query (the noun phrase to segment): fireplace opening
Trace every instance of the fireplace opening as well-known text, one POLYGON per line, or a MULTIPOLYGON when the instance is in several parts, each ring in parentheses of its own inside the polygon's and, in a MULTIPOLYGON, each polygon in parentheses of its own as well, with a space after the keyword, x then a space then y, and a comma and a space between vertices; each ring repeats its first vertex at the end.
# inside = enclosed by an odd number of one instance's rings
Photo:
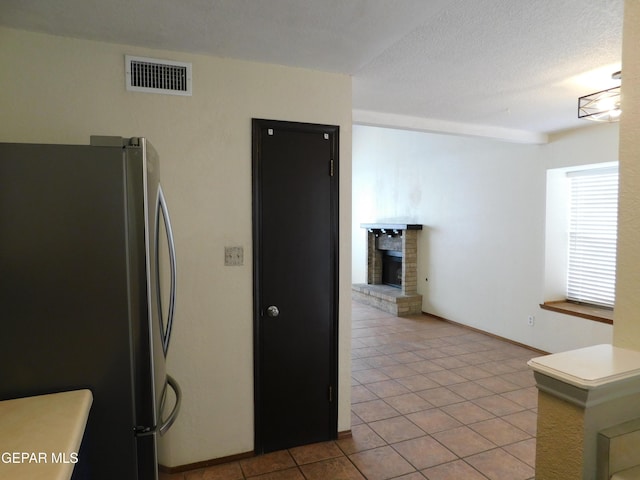
POLYGON ((403 257, 401 251, 387 250, 389 251, 382 251, 382 283, 391 286, 398 288, 402 288, 402 261, 403 257))

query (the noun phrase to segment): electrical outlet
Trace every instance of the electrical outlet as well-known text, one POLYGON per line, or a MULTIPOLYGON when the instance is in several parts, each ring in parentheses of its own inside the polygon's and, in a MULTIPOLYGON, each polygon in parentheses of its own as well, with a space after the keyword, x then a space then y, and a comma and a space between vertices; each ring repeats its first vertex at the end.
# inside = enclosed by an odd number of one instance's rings
POLYGON ((535 324, 535 316, 531 315, 527 317, 529 318, 528 319, 527 322, 529 326, 534 326, 535 324))
POLYGON ((243 246, 237 246, 235 247, 225 247, 225 266, 243 266, 243 246))

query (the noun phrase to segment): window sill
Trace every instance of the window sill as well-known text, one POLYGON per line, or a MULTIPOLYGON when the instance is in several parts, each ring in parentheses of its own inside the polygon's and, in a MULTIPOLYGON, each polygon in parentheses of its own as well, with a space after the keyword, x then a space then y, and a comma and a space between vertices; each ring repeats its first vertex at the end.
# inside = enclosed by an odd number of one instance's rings
POLYGON ((590 305, 574 303, 566 301, 553 301, 540 304, 540 308, 560 313, 579 317, 595 321, 612 325, 614 311, 608 309, 590 305))

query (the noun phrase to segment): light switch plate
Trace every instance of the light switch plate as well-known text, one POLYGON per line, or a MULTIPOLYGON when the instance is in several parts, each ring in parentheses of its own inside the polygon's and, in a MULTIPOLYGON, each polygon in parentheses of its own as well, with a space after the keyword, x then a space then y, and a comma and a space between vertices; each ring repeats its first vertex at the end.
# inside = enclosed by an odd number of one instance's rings
POLYGON ((225 266, 239 266, 243 265, 243 246, 235 246, 233 247, 225 247, 225 266))

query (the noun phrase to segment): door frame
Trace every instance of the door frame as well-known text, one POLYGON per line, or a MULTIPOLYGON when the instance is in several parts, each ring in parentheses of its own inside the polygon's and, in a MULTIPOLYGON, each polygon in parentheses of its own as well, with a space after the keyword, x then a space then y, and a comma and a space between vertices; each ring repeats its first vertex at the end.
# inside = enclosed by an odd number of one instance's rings
POLYGON ((261 237, 262 232, 261 199, 261 191, 260 187, 262 179, 260 161, 261 155, 260 142, 264 131, 269 128, 290 130, 308 133, 328 133, 331 142, 332 162, 327 167, 330 178, 330 217, 332 287, 331 292, 331 335, 330 362, 332 393, 330 412, 330 424, 329 439, 336 439, 338 427, 338 337, 339 283, 339 126, 252 118, 252 192, 253 280, 253 326, 254 380, 254 454, 264 454, 261 403, 261 380, 260 376, 261 350, 261 298, 260 261, 263 255, 261 237))

